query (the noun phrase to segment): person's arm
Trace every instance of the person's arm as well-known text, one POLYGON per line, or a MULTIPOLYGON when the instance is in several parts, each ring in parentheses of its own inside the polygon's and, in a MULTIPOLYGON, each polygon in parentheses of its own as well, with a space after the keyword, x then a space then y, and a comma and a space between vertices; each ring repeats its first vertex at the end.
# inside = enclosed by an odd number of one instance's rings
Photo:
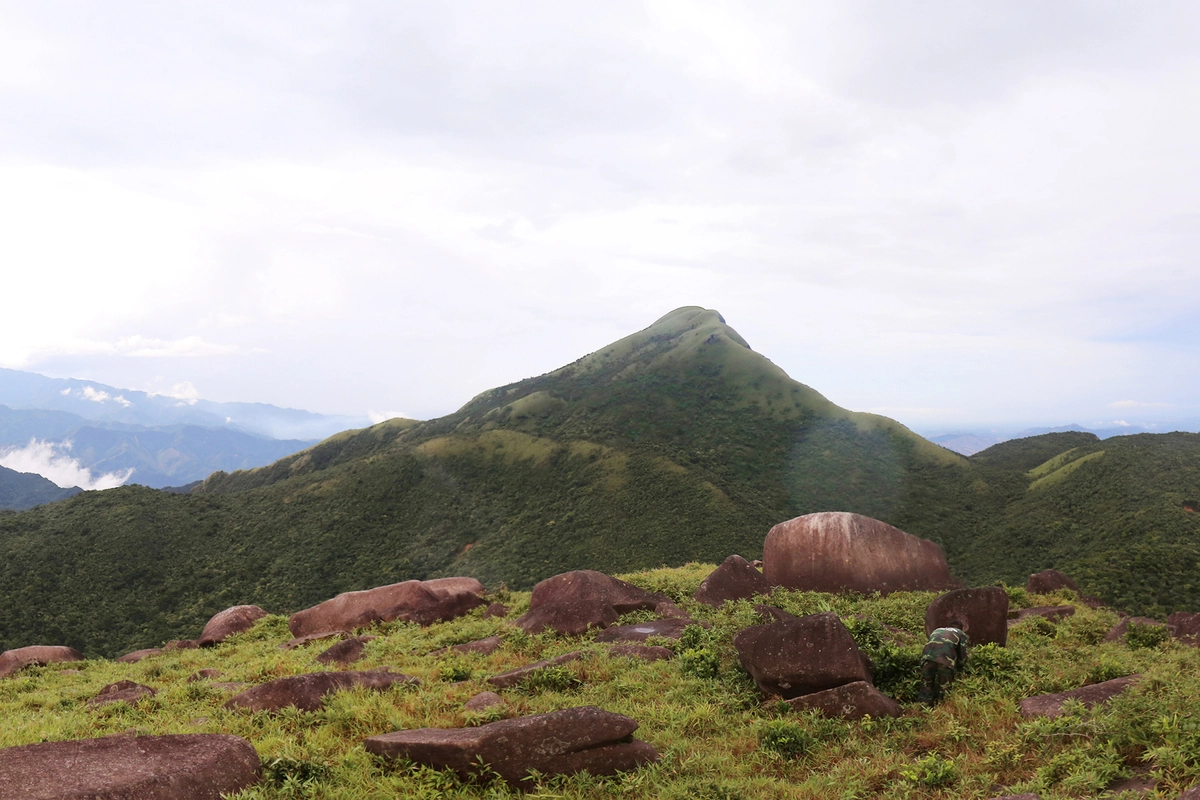
POLYGON ((965 668, 968 658, 968 651, 969 641, 967 636, 964 632, 959 639, 957 647, 958 651, 957 668, 960 671, 965 668))

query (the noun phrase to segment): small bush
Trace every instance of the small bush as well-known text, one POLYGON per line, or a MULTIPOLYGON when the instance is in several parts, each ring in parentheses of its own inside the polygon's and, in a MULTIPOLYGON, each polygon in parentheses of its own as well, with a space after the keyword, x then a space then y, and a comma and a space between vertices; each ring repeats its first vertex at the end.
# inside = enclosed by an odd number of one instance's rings
POLYGON ((1103 657, 1100 662, 1094 665, 1089 669, 1087 677, 1088 683, 1099 683, 1122 677, 1129 674, 1129 670, 1124 668, 1121 664, 1107 657, 1103 657))
POLYGON ((958 781, 960 775, 960 771, 956 763, 951 759, 946 759, 935 753, 931 753, 920 758, 908 765, 900 768, 900 774, 905 780, 918 786, 933 788, 948 786, 958 781))
POLYGON ((559 665, 553 665, 535 671, 522 681, 521 688, 529 694, 547 691, 565 692, 575 688, 582 683, 569 668, 559 665))
POLYGON ((276 788, 306 789, 329 776, 330 768, 327 763, 286 757, 279 757, 264 761, 262 768, 262 776, 265 783, 276 788))
POLYGON ((713 679, 718 677, 720 673, 720 660, 716 653, 705 647, 697 649, 688 649, 679 654, 677 660, 682 674, 704 679, 713 679))
POLYGON ((439 679, 444 682, 460 682, 470 680, 474 674, 473 670, 465 664, 460 662, 452 662, 442 667, 439 671, 439 679))
POLYGON ((1016 651, 1006 648, 994 643, 990 643, 971 648, 965 673, 969 675, 979 676, 993 682, 1010 679, 1019 667, 1020 658, 1016 651))
POLYGON ((1125 634, 1125 642, 1132 649, 1144 649, 1156 648, 1169 641, 1171 637, 1169 631, 1164 624, 1147 624, 1134 622, 1129 625, 1125 634))
POLYGON ((774 720, 766 723, 759 732, 759 742, 762 749, 770 751, 786 758, 798 758, 815 749, 817 742, 816 738, 810 732, 800 725, 794 722, 783 720, 774 720))

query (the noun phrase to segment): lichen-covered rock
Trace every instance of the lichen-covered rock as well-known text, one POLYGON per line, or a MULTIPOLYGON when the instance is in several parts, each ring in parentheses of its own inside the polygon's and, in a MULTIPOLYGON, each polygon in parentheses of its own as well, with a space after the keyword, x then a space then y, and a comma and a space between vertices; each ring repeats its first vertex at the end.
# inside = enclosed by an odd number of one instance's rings
POLYGON ((83 656, 75 649, 63 646, 50 646, 34 645, 10 650, 0 654, 0 678, 9 677, 30 666, 42 666, 52 663, 83 661, 83 656))
POLYGON ((818 614, 746 628, 734 636, 733 642, 742 663, 763 692, 790 698, 821 691, 857 681, 872 681, 867 661, 848 630, 834 612, 818 614))
POLYGON ((254 746, 240 737, 217 734, 155 736, 112 736, 103 738, 39 743, 0 750, 0 800, 216 800, 251 787, 258 782, 260 765, 254 746))
POLYGON ((830 689, 797 697, 787 701, 795 710, 816 710, 827 716, 848 719, 860 719, 868 715, 874 718, 901 716, 901 707, 895 700, 882 694, 872 685, 864 681, 857 681, 830 689))
POLYGON ((548 629, 562 635, 579 635, 587 631, 589 627, 604 628, 614 623, 623 614, 638 610, 654 609, 665 598, 602 573, 591 570, 579 570, 554 576, 538 583, 531 594, 530 611, 515 621, 518 626, 532 634, 548 629))
POLYGON ((881 592, 939 590, 954 586, 943 551, 934 543, 911 535, 881 521, 848 512, 822 512, 803 516, 776 525, 769 531, 764 544, 763 573, 769 585, 823 592, 881 592))
POLYGON ((762 573, 739 555, 730 555, 716 569, 705 578, 694 595, 694 599, 703 604, 716 607, 733 600, 748 599, 757 595, 769 594, 772 588, 770 583, 762 573))
POLYGON ((927 608, 925 619, 925 631, 927 636, 937 628, 946 626, 957 620, 963 623, 963 628, 969 638, 971 645, 994 643, 1002 646, 1006 645, 1008 628, 1008 594, 1002 587, 979 587, 953 590, 934 599, 927 608))
POLYGON ((450 769, 464 779, 479 778, 481 769, 493 771, 511 784, 519 785, 532 770, 546 776, 584 772, 603 776, 631 770, 658 760, 657 751, 647 743, 628 739, 639 726, 632 718, 588 706, 494 722, 471 728, 449 729, 429 728, 396 732, 369 738, 364 743, 368 752, 389 759, 404 759, 438 769, 450 769))

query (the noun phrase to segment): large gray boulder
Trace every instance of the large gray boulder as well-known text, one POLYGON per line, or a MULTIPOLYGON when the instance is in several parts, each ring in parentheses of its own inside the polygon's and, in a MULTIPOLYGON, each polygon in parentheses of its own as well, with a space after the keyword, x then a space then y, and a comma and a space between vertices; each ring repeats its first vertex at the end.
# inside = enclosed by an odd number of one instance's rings
POLYGON ((258 783, 260 764, 255 748, 247 741, 237 736, 214 734, 131 737, 123 736, 33 744, 0 750, 0 800, 216 800, 248 788, 258 783))
POLYGON ((909 534, 878 520, 847 512, 822 512, 803 516, 775 525, 768 533, 764 543, 763 574, 770 585, 796 589, 829 592, 851 591, 864 593, 947 589, 956 585, 950 574, 944 553, 936 544, 909 534))
POLYGON ((650 744, 629 738, 639 726, 633 719, 591 706, 585 706, 490 723, 472 728, 450 729, 429 728, 400 731, 369 738, 364 742, 367 752, 389 759, 404 759, 438 769, 450 769, 464 779, 480 778, 481 763, 511 784, 520 785, 532 769, 546 776, 589 771, 592 775, 608 775, 631 770, 658 760, 658 753, 650 744))
POLYGON ((733 642, 742 663, 763 692, 791 698, 822 691, 858 681, 870 682, 872 678, 866 658, 845 626, 833 611, 745 628, 734 636, 733 642))
POLYGON ((531 594, 530 610, 515 621, 518 626, 532 634, 548 629, 562 635, 581 635, 591 627, 604 628, 614 623, 623 614, 638 610, 653 610, 665 597, 657 595, 623 581, 593 570, 578 570, 554 576, 538 583, 531 594))
POLYGON ((383 621, 404 620, 426 625, 459 617, 485 602, 482 598, 485 590, 480 582, 472 578, 445 578, 425 581, 408 581, 367 590, 342 593, 318 605, 295 613, 289 619, 289 628, 295 638, 303 638, 321 634, 348 631, 383 621))

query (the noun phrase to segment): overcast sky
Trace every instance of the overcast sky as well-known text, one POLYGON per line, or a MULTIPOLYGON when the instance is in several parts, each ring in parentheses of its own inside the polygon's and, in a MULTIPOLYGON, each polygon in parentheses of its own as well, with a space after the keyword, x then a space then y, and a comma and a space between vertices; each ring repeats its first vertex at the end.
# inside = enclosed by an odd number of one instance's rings
POLYGON ((922 431, 998 425, 1200 419, 1200 4, 1163 2, 595 3, 14 2, 0 1, 0 365, 136 389, 192 391, 208 399, 259 401, 329 413, 441 416, 484 389, 554 369, 685 304, 716 308, 760 352, 843 407, 884 413, 922 431))

